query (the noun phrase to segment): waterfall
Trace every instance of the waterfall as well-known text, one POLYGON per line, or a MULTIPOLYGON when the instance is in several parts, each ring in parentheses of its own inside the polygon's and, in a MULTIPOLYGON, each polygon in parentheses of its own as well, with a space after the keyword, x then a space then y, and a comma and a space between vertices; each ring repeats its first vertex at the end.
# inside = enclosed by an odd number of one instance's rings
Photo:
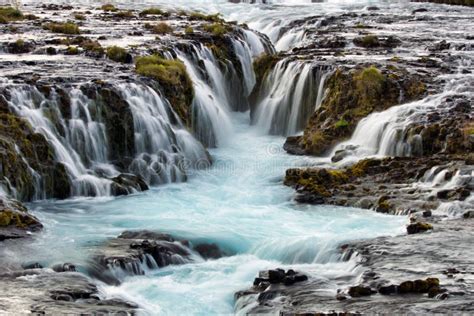
MULTIPOLYGON (((43 135, 54 152, 54 159, 64 165, 71 184, 70 196, 111 196, 114 178, 125 172, 140 176, 149 184, 155 185, 186 180, 188 168, 203 167, 209 165, 209 157, 205 149, 182 125, 168 101, 147 85, 132 83, 121 83, 111 87, 123 100, 133 118, 134 140, 131 161, 127 163, 125 157, 120 161, 111 160, 110 146, 112 146, 111 136, 105 125, 121 124, 121 122, 108 122, 103 113, 107 105, 113 108, 114 104, 104 104, 112 101, 100 99, 100 89, 86 85, 78 87, 53 89, 46 95, 34 86, 16 86, 8 88, 8 105, 11 111, 28 122, 36 132, 43 135), (96 92, 85 93, 92 90, 96 92), (62 100, 63 96, 67 101, 62 100)), ((34 182, 35 192, 33 199, 42 199, 50 197, 45 194, 45 184, 40 173, 29 166, 25 158, 23 159, 34 182)), ((20 158, 22 153, 17 149, 20 158)))
POLYGON ((188 55, 181 51, 177 52, 178 57, 183 61, 192 80, 194 85, 195 95, 192 106, 192 126, 197 138, 205 145, 211 147, 215 147, 223 143, 229 136, 232 132, 232 125, 230 119, 230 113, 232 106, 230 91, 226 85, 229 82, 225 79, 225 75, 221 70, 218 61, 210 49, 202 44, 192 44, 190 54, 188 55))
POLYGON ((373 113, 360 121, 350 140, 344 142, 340 144, 334 149, 333 154, 338 151, 342 150, 346 150, 353 153, 356 157, 362 157, 374 155, 387 156, 411 156, 423 154, 423 139, 420 134, 410 135, 410 127, 415 123, 423 123, 427 118, 427 114, 431 112, 444 112, 447 116, 450 109, 445 104, 444 100, 451 95, 463 95, 469 98, 473 98, 473 92, 468 87, 472 86, 473 76, 465 76, 459 77, 456 74, 448 83, 443 92, 435 95, 429 96, 424 99, 392 107, 382 112, 373 113))
POLYGON ((320 106, 323 95, 324 83, 331 70, 329 66, 316 64, 304 61, 284 59, 278 63, 272 71, 266 78, 258 93, 257 101, 252 118, 252 122, 257 125, 262 127, 264 131, 271 134, 287 135, 293 135, 299 132, 303 129, 312 113, 320 106))
MULTIPOLYGON (((56 160, 61 162, 66 168, 72 184, 72 195, 84 195, 101 196, 110 194, 110 180, 100 178, 94 175, 93 168, 95 164, 104 163, 107 150, 107 144, 104 137, 102 124, 92 120, 90 111, 88 98, 77 89, 72 89, 69 94, 71 102, 70 106, 71 118, 66 120, 60 110, 57 93, 53 90, 49 99, 33 86, 21 86, 10 89, 11 98, 8 102, 10 109, 17 115, 27 120, 37 133, 44 135, 53 149, 56 160)), ((40 195, 41 188, 36 188, 36 196, 40 195)))
POLYGON ((136 156, 130 166, 129 171, 144 178, 150 184, 159 184, 173 182, 180 182, 186 180, 186 169, 190 166, 196 166, 201 159, 207 161, 207 153, 203 146, 190 135, 182 126, 177 115, 173 112, 169 102, 150 87, 133 83, 119 84, 117 90, 122 91, 124 98, 130 106, 133 117, 134 125, 135 152, 136 156), (175 126, 171 125, 171 121, 179 121, 175 126))

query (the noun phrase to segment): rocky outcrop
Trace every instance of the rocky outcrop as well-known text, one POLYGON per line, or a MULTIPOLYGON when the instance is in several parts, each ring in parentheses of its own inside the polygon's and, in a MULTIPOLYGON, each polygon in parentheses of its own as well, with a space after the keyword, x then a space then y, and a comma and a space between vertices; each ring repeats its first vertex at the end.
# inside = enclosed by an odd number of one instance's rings
POLYGON ((222 251, 214 244, 208 244, 202 243, 192 246, 188 240, 178 240, 167 234, 149 231, 125 231, 119 237, 108 240, 102 247, 100 247, 90 261, 87 267, 88 274, 109 284, 119 284, 125 276, 136 275, 144 275, 146 271, 160 268, 168 265, 189 263, 194 261, 196 254, 201 256, 204 259, 217 259, 224 255, 222 251))
POLYGON ((4 197, 0 197, 0 242, 9 239, 14 239, 28 237, 33 233, 41 230, 43 226, 36 217, 28 213, 27 209, 20 202, 4 197))
POLYGON ((471 195, 472 187, 472 172, 474 168, 470 156, 438 156, 426 158, 400 158, 368 159, 362 160, 348 168, 341 170, 321 168, 293 169, 286 170, 285 184, 293 187, 297 190, 296 201, 303 203, 320 204, 330 204, 363 208, 376 210, 377 212, 394 214, 420 212, 435 209, 443 202, 456 201, 464 201, 471 195), (455 186, 443 188, 449 181, 456 182, 455 186), (438 175, 436 182, 432 181, 438 175))
MULTIPOLYGON (((402 68, 392 67, 377 67, 373 65, 360 65, 353 69, 338 67, 327 81, 326 85, 327 93, 320 107, 311 115, 303 136, 298 139, 297 146, 307 154, 316 155, 321 155, 329 151, 334 145, 351 136, 360 120, 373 112, 385 110, 392 106, 421 98, 426 94, 426 78, 413 74, 402 68)), ((299 150, 295 148, 295 153, 299 150)))
POLYGON ((123 314, 127 315, 135 313, 138 307, 136 304, 118 299, 104 299, 99 291, 98 287, 88 277, 76 272, 65 272, 59 273, 44 269, 31 269, 27 270, 0 274, 0 289, 2 293, 0 300, 2 311, 8 314, 63 314, 67 313, 80 314, 123 314))
POLYGON ((70 181, 64 165, 60 162, 56 161, 52 148, 43 135, 34 132, 29 123, 17 116, 4 110, 6 112, 0 113, 0 159, 1 163, 0 178, 3 186, 8 192, 21 200, 31 200, 43 196, 54 198, 67 198, 70 194, 70 181), (43 188, 42 192, 37 192, 38 186, 35 181, 41 181, 43 188), (37 179, 39 173, 42 179, 37 179))

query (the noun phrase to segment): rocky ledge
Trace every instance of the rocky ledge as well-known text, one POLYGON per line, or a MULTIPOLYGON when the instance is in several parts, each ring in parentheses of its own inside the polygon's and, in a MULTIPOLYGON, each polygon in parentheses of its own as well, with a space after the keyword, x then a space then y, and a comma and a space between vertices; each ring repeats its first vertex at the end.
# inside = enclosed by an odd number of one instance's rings
POLYGON ((97 279, 109 284, 120 284, 123 278, 127 276, 140 275, 144 275, 147 271, 174 264, 184 264, 197 260, 216 259, 226 255, 214 244, 201 243, 193 245, 187 240, 178 240, 169 235, 156 232, 146 231, 126 231, 116 238, 109 239, 106 243, 97 249, 88 264, 86 269, 90 275, 97 279))
POLYGON ((119 314, 128 315, 136 313, 138 306, 133 303, 118 299, 104 299, 98 288, 91 279, 77 272, 56 272, 49 269, 28 269, 28 270, 5 273, 0 275, 0 287, 2 294, 0 298, 0 306, 2 306, 2 311, 8 314, 62 314, 66 313, 79 314, 119 314))
POLYGON ((447 221, 443 218, 438 217, 432 220, 436 225, 436 229, 426 234, 408 235, 357 242, 350 245, 341 245, 341 255, 344 260, 356 260, 359 266, 365 270, 360 279, 351 280, 352 285, 347 285, 347 279, 340 280, 334 289, 328 288, 328 282, 311 275, 305 282, 293 284, 268 285, 260 287, 255 285, 249 290, 236 293, 236 308, 249 314, 278 312, 284 315, 300 314, 309 315, 349 315, 385 313, 389 311, 396 314, 419 313, 448 313, 454 311, 472 314, 474 307, 470 298, 474 293, 474 280, 472 276, 473 252, 471 245, 474 240, 474 221, 470 218, 447 221), (456 257, 453 256, 453 249, 456 249, 456 257))
POLYGON ((0 242, 9 239, 13 239, 29 237, 34 233, 40 231, 43 227, 37 218, 30 214, 25 206, 18 201, 5 197, 0 197, 0 242))

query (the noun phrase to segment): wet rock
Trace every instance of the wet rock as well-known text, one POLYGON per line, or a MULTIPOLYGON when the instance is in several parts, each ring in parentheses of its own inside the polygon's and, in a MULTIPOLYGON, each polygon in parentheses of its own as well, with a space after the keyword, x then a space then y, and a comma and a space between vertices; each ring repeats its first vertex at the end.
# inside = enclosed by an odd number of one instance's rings
POLYGON ((117 299, 111 300, 101 300, 97 286, 92 283, 90 279, 83 275, 76 272, 66 272, 62 273, 50 272, 47 270, 25 270, 27 271, 0 275, 0 290, 2 294, 2 311, 8 314, 26 314, 26 313, 55 315, 64 314, 134 314, 138 306, 132 303, 117 299))
POLYGON ((351 297, 356 297, 369 296, 375 293, 377 293, 371 289, 372 288, 366 286, 358 285, 359 286, 354 286, 349 288, 348 293, 351 297))
POLYGON ((412 234, 416 234, 428 231, 433 229, 433 227, 431 224, 427 223, 419 222, 415 222, 417 223, 413 223, 407 226, 407 232, 409 235, 412 234))
POLYGON ((297 136, 293 137, 288 137, 285 142, 283 146, 283 149, 287 152, 294 155, 305 155, 306 153, 304 149, 303 150, 299 144, 299 143, 302 139, 302 137, 300 136, 297 136))
POLYGON ((173 264, 183 264, 192 261, 191 256, 191 250, 187 247, 187 243, 174 240, 170 235, 147 231, 140 231, 134 232, 128 231, 123 233, 117 238, 111 239, 104 244, 91 259, 86 268, 90 275, 108 284, 120 284, 122 277, 128 275, 141 275, 145 274, 145 269, 156 269, 173 264))
POLYGON ((400 288, 396 285, 391 284, 393 285, 382 286, 378 289, 379 293, 383 295, 389 295, 398 293, 399 289, 400 288))
POLYGON ((111 188, 114 195, 127 195, 135 192, 139 192, 148 190, 149 188, 146 182, 139 176, 132 174, 120 174, 120 175, 111 179, 113 183, 111 188))
POLYGON ((76 267, 74 264, 70 263, 66 263, 62 264, 57 264, 52 267, 52 270, 59 273, 64 272, 77 272, 76 267))
POLYGON ((24 40, 20 39, 16 41, 8 44, 8 52, 12 54, 23 54, 28 53, 34 50, 35 46, 32 42, 25 42, 24 40))
POLYGON ((42 269, 43 267, 40 263, 36 262, 32 263, 30 263, 24 264, 22 266, 22 268, 26 270, 35 269, 42 269))
POLYGON ((196 245, 193 249, 197 252, 205 259, 217 259, 223 257, 223 255, 219 247, 215 244, 198 244, 200 245, 196 245))
POLYGON ((24 205, 17 201, 6 197, 0 197, 0 242, 9 239, 13 239, 30 237, 31 233, 40 231, 43 227, 37 218, 30 214, 28 212, 24 205))
POLYGON ((451 45, 451 44, 446 41, 446 40, 444 40, 437 43, 430 47, 429 46, 429 50, 434 52, 439 51, 441 51, 450 49, 451 45))

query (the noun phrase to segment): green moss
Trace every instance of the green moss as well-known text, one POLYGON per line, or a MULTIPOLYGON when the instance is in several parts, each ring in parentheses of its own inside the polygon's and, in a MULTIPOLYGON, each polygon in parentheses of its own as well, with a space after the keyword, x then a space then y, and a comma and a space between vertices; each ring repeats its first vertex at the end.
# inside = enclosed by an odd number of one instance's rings
POLYGON ((179 60, 168 60, 156 55, 148 56, 136 58, 136 72, 141 75, 149 77, 157 81, 160 91, 163 92, 167 99, 169 100, 175 111, 187 126, 190 126, 191 122, 191 107, 194 96, 194 91, 193 84, 186 70, 184 63, 179 60))
POLYGON ((82 14, 74 14, 74 18, 77 20, 83 21, 86 20, 86 16, 82 14))
POLYGON ((140 16, 155 15, 163 15, 164 13, 164 11, 159 8, 154 7, 152 8, 146 9, 140 12, 139 14, 140 16))
POLYGON ((190 34, 194 34, 194 30, 193 27, 189 26, 187 26, 184 30, 185 34, 190 35, 190 34))
POLYGON ((179 60, 168 60, 156 55, 151 56, 139 57, 136 62, 136 70, 138 74, 145 76, 150 77, 160 82, 168 83, 174 85, 179 85, 183 79, 188 82, 191 81, 186 71, 185 65, 179 60))
POLYGON ((74 46, 69 46, 68 48, 67 46, 66 53, 68 55, 77 55, 79 54, 79 50, 78 47, 74 46))
POLYGON ((263 54, 258 57, 257 57, 253 63, 253 68, 257 79, 257 83, 262 82, 263 80, 267 75, 273 68, 281 59, 281 57, 277 55, 263 54))
POLYGON ((362 177, 366 175, 371 167, 379 166, 381 163, 381 161, 376 159, 365 159, 359 161, 350 167, 348 169, 348 173, 349 172, 354 176, 358 177, 362 177))
POLYGON ((134 11, 128 10, 124 10, 122 11, 116 12, 114 16, 118 18, 123 18, 121 19, 127 18, 131 18, 135 16, 133 12, 134 11))
POLYGON ((70 22, 65 23, 61 23, 57 22, 58 23, 48 23, 44 25, 43 26, 44 29, 49 30, 55 33, 69 34, 71 35, 76 34, 80 34, 80 30, 78 26, 74 23, 70 22))
POLYGON ((101 56, 104 55, 105 51, 98 41, 94 41, 89 39, 81 42, 80 45, 85 51, 93 52, 94 53, 101 56))
POLYGON ((348 122, 344 119, 340 119, 339 121, 335 123, 335 128, 339 129, 340 128, 344 128, 349 126, 349 122, 348 122))
POLYGON ((107 52, 106 54, 108 58, 116 62, 119 62, 124 63, 128 62, 130 57, 126 49, 117 46, 114 46, 107 48, 107 52))
POLYGON ((362 23, 357 23, 354 27, 354 28, 358 29, 362 29, 367 28, 369 27, 367 26, 362 23))
POLYGON ((215 22, 215 23, 204 25, 203 28, 205 31, 210 33, 214 36, 219 37, 221 37, 228 33, 230 30, 230 28, 221 23, 215 22))
POLYGON ((15 8, 11 7, 0 7, 0 24, 6 24, 12 21, 22 20, 25 18, 24 17, 23 13, 19 10, 15 8))
POLYGON ((221 15, 218 14, 208 15, 200 13, 201 12, 192 12, 189 16, 190 20, 199 20, 203 21, 220 23, 225 21, 219 16, 221 15))
POLYGON ((377 47, 380 45, 378 36, 372 35, 365 35, 367 36, 359 37, 355 38, 353 41, 355 45, 366 48, 372 48, 377 47))
POLYGON ((101 6, 100 9, 106 12, 114 12, 118 10, 113 4, 105 4, 101 6))
POLYGON ((152 26, 151 30, 154 34, 158 34, 162 35, 171 33, 175 30, 170 25, 164 22, 161 22, 157 24, 153 26, 152 26))

